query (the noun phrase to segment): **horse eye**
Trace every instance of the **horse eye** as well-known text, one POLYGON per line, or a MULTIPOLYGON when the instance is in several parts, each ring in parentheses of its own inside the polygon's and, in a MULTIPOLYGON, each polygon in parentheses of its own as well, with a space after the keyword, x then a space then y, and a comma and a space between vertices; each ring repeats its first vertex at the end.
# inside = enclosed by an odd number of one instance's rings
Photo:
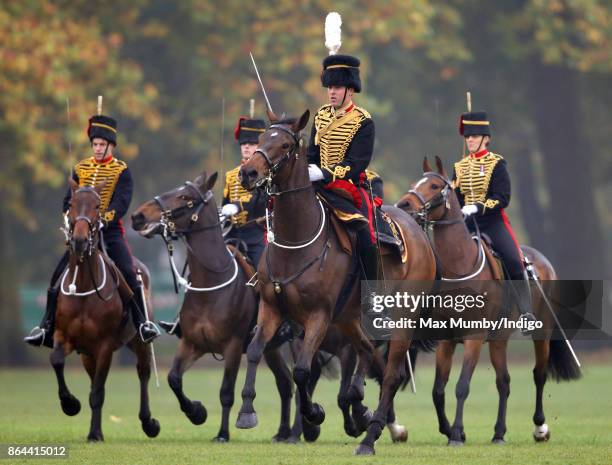
POLYGON ((436 184, 432 184, 431 188, 435 190, 440 189, 440 186, 436 184))
POLYGON ((287 149, 289 148, 289 144, 288 143, 284 143, 282 146, 283 149, 287 149))

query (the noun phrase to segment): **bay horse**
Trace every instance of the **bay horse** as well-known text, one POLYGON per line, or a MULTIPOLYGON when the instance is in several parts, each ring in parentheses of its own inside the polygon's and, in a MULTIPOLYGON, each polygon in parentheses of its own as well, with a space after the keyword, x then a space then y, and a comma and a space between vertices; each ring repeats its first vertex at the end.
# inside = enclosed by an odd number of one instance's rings
MULTIPOLYGON (((458 199, 442 165, 440 158, 436 157, 437 172, 433 171, 426 157, 423 163, 423 178, 396 204, 401 208, 420 217, 433 228, 434 249, 440 262, 444 279, 460 280, 469 275, 476 280, 494 280, 497 264, 487 259, 486 264, 479 273, 474 273, 474 264, 479 265, 479 247, 466 226, 458 199)), ((463 367, 456 387, 457 406, 454 424, 450 425, 445 412, 445 387, 448 381, 457 340, 447 340, 439 342, 436 353, 436 372, 432 395, 438 418, 440 432, 448 437, 449 445, 462 445, 465 441, 463 421, 463 407, 468 396, 471 377, 476 366, 485 337, 463 339, 464 349, 463 367)), ((533 375, 536 391, 535 411, 533 417, 535 428, 533 436, 536 441, 547 441, 550 436, 543 409, 543 391, 548 375, 553 376, 557 381, 578 379, 581 375, 580 370, 564 340, 552 340, 548 336, 533 339, 536 360, 533 375)), ((506 430, 506 409, 510 388, 510 376, 508 371, 506 355, 508 334, 503 340, 489 340, 490 359, 496 373, 496 384, 499 395, 499 408, 492 443, 503 444, 506 430)), ((535 269, 538 279, 545 281, 558 279, 554 268, 545 256, 534 248, 521 246, 521 251, 535 269)), ((547 321, 545 328, 553 327, 552 314, 546 307, 541 294, 532 288, 532 305, 540 320, 547 321)))
MULTIPOLYGON (((49 359, 57 377, 61 407, 65 414, 71 416, 78 414, 81 408, 79 400, 69 391, 64 378, 65 358, 73 351, 80 353, 82 362, 91 380, 89 403, 92 410, 90 430, 87 439, 92 442, 104 440, 101 425, 102 408, 105 397, 105 383, 111 365, 113 353, 125 344, 137 355, 137 371, 140 382, 140 406, 139 417, 143 431, 149 437, 156 437, 160 431, 160 423, 150 415, 148 385, 151 368, 151 348, 140 339, 125 310, 121 294, 127 293, 131 294, 117 268, 99 249, 100 196, 104 183, 94 187, 79 187, 75 180, 69 179, 72 194, 70 202, 69 218, 70 228, 68 232, 69 246, 69 264, 60 281, 53 346, 49 359)), ((144 284, 146 301, 150 302, 150 280, 148 271, 140 261, 134 259, 144 284)), ((151 307, 147 304, 150 319, 152 316, 151 307)))
MULTIPOLYGON (((300 412, 309 424, 319 425, 324 421, 325 413, 319 404, 312 402, 309 388, 311 377, 311 363, 330 326, 334 325, 348 339, 358 355, 358 367, 349 389, 350 401, 363 399, 363 384, 368 369, 382 383, 388 375, 383 362, 362 330, 361 323, 359 282, 353 284, 345 304, 335 313, 336 304, 354 258, 343 252, 337 235, 330 222, 330 213, 317 197, 308 175, 308 166, 303 140, 300 133, 307 124, 310 114, 307 109, 299 118, 280 120, 270 111, 268 115, 272 125, 260 136, 258 148, 241 170, 242 184, 248 190, 265 184, 274 199, 274 216, 272 222, 273 239, 267 246, 258 268, 261 298, 256 332, 247 350, 247 373, 242 394, 243 402, 237 422, 237 427, 250 428, 258 424, 254 407, 256 370, 264 348, 284 319, 289 319, 304 328, 304 339, 293 370, 293 379, 298 389, 300 412)), ((387 278, 394 280, 429 280, 435 277, 435 260, 426 237, 413 218, 396 208, 388 207, 384 210, 397 222, 406 241, 407 259, 403 264, 400 257, 393 254, 383 254, 383 264, 387 278)), ((401 368, 410 342, 401 355, 401 368)), ((388 406, 381 421, 386 425, 388 406)))
MULTIPOLYGON (((187 258, 190 274, 184 299, 180 309, 180 322, 181 336, 168 378, 168 383, 178 400, 181 409, 193 424, 200 425, 206 421, 207 411, 200 401, 192 401, 183 392, 182 381, 183 375, 197 359, 208 353, 222 355, 224 362, 224 372, 220 392, 222 411, 221 427, 214 440, 218 442, 229 442, 229 414, 234 402, 234 390, 242 354, 257 311, 257 298, 253 287, 246 285, 254 273, 253 267, 244 266, 246 261, 237 251, 226 246, 212 189, 217 179, 217 172, 208 177, 205 171, 193 181, 189 181, 142 204, 132 215, 132 227, 143 236, 149 238, 160 233, 167 242, 170 236, 184 238, 187 248, 187 258)), ((265 355, 266 360, 275 377, 281 400, 281 422, 275 440, 280 441, 288 440, 290 433, 289 421, 292 387, 290 374, 278 349, 266 349, 265 355)), ((173 264, 173 273, 178 274, 173 264)))

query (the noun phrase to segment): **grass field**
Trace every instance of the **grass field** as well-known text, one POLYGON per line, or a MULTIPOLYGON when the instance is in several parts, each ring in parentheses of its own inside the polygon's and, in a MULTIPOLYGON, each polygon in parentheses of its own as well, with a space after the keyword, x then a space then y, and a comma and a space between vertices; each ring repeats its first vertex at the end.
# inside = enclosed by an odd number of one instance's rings
MULTIPOLYGON (((610 363, 586 364, 583 380, 565 384, 548 383, 545 392, 545 411, 551 431, 551 441, 537 444, 532 440, 534 392, 530 364, 513 364, 510 370, 512 379, 508 413, 507 445, 495 446, 490 444, 497 406, 497 395, 493 372, 484 353, 473 381, 464 419, 468 443, 462 448, 448 448, 444 437, 437 432, 437 423, 430 394, 433 376, 430 356, 425 357, 417 368, 417 396, 408 391, 398 394, 396 405, 398 420, 409 428, 409 442, 393 445, 386 430, 378 441, 376 457, 356 457, 351 454, 359 441, 344 435, 340 414, 335 403, 338 381, 322 380, 315 397, 325 408, 327 415, 319 440, 313 444, 273 444, 270 440, 279 424, 278 395, 270 372, 264 366, 258 375, 256 407, 260 423, 255 430, 238 430, 233 426, 240 404, 239 395, 244 373, 239 378, 236 401, 231 417, 231 442, 226 444, 211 443, 219 428, 220 410, 218 399, 221 371, 217 369, 193 370, 184 379, 185 392, 193 399, 201 400, 208 409, 208 419, 203 426, 193 426, 183 415, 165 380, 166 370, 161 370, 160 389, 151 384, 151 406, 153 414, 161 423, 161 433, 156 439, 148 439, 141 430, 137 415, 138 391, 135 371, 122 368, 111 371, 107 385, 103 419, 104 443, 89 444, 85 441, 91 416, 87 401, 89 381, 84 372, 73 365, 67 372, 67 382, 72 391, 81 401, 83 408, 77 417, 68 417, 61 413, 55 379, 51 369, 0 370, 0 443, 40 443, 67 444, 70 458, 65 463, 85 464, 303 464, 435 464, 500 464, 504 463, 581 464, 612 464, 612 372, 610 363)), ((455 368, 447 392, 447 408, 454 409, 454 386, 458 373, 455 368)), ((366 399, 369 406, 375 406, 377 387, 374 382, 368 382, 366 399)), ((32 463, 32 460, 4 459, 0 463, 32 463)), ((34 463, 64 463, 60 460, 34 460, 34 463)))

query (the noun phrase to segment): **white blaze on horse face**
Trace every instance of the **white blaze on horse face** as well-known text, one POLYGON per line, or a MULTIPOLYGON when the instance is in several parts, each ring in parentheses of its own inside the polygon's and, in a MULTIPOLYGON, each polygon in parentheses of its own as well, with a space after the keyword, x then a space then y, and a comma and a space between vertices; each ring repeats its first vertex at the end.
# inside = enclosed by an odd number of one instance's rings
POLYGON ((274 132, 269 136, 272 137, 276 137, 278 134, 278 132, 274 132))

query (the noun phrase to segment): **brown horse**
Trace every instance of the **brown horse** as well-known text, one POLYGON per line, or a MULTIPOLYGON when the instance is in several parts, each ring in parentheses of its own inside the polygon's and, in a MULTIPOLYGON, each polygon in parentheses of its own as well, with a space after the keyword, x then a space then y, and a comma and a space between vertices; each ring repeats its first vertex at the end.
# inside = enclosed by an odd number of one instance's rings
MULTIPOLYGON (((445 172, 440 159, 436 156, 437 172, 433 172, 427 160, 423 164, 424 176, 396 205, 420 217, 433 228, 434 248, 440 263, 444 279, 460 280, 465 277, 476 280, 494 280, 501 274, 497 262, 487 259, 486 264, 479 273, 474 273, 482 256, 479 252, 479 248, 465 224, 458 199, 445 172)), ((436 353, 436 373, 432 395, 438 418, 440 432, 448 437, 450 446, 464 444, 463 408, 469 392, 470 380, 477 363, 486 334, 481 336, 463 339, 464 349, 463 365, 456 389, 457 404, 455 420, 451 427, 444 410, 445 397, 444 391, 448 380, 457 339, 440 341, 436 353)), ((544 385, 549 374, 558 380, 572 380, 580 377, 580 370, 563 340, 551 340, 549 336, 533 340, 536 361, 533 373, 536 390, 536 405, 533 420, 535 427, 533 435, 536 441, 548 440, 550 433, 546 424, 542 402, 544 385)), ((508 372, 506 355, 508 334, 501 339, 489 340, 490 359, 496 373, 496 383, 499 395, 499 405, 497 419, 494 429, 493 443, 503 443, 506 430, 506 409, 510 388, 510 376, 508 372)), ((543 254, 532 248, 523 246, 521 250, 535 268, 538 278, 543 281, 556 279, 555 270, 543 254)), ((552 314, 546 307, 541 294, 532 289, 533 309, 539 319, 546 322, 545 327, 553 327, 552 314)))
MULTIPOLYGON (((257 297, 252 287, 246 285, 255 270, 247 271, 243 267, 244 259, 229 251, 224 241, 212 189, 217 179, 217 172, 209 177, 204 173, 196 179, 156 197, 140 206, 132 216, 133 228, 147 238, 160 233, 168 240, 172 237, 184 237, 187 246, 190 280, 180 312, 180 326, 182 335, 172 367, 168 375, 168 381, 179 402, 181 409, 193 424, 199 425, 205 422, 207 413, 203 405, 186 397, 182 388, 182 376, 201 355, 209 353, 222 355, 224 359, 224 373, 220 391, 222 418, 220 429, 214 440, 226 443, 229 439, 229 414, 234 402, 234 388, 242 354, 257 311, 257 297)), ((274 374, 281 398, 281 423, 275 440, 284 441, 290 437, 289 419, 292 390, 290 374, 278 350, 269 348, 265 352, 266 361, 274 374)))
MULTIPOLYGON (((105 383, 110 367, 113 353, 127 342, 127 346, 137 355, 137 370, 140 383, 140 405, 139 418, 144 432, 150 437, 156 437, 160 430, 159 422, 150 415, 148 389, 151 367, 151 348, 141 341, 129 319, 120 295, 120 273, 98 249, 100 211, 100 195, 103 185, 95 187, 80 187, 70 178, 72 193, 69 215, 70 225, 69 240, 70 246, 69 267, 62 277, 57 309, 54 336, 54 347, 49 358, 56 374, 62 410, 69 416, 76 415, 80 410, 80 402, 69 391, 64 378, 65 357, 75 350, 81 354, 81 360, 92 382, 89 400, 92 413, 89 441, 102 441, 101 414, 105 393, 105 383)), ((149 275, 147 269, 140 262, 136 261, 145 285, 147 301, 149 296, 149 275)), ((149 305, 149 317, 153 317, 149 305)))
MULTIPOLYGON (((245 383, 242 393, 243 403, 237 423, 240 428, 255 427, 257 419, 254 407, 256 370, 266 343, 270 340, 283 320, 287 318, 304 328, 304 340, 293 371, 293 378, 297 386, 301 413, 308 423, 320 426, 325 416, 323 409, 311 400, 310 384, 312 360, 330 326, 335 325, 356 350, 359 360, 357 370, 349 389, 350 401, 363 399, 364 378, 369 368, 381 382, 385 363, 376 355, 372 344, 362 331, 361 323, 359 283, 353 284, 345 304, 335 313, 336 304, 354 258, 343 252, 336 232, 330 225, 329 212, 318 199, 309 178, 305 148, 299 132, 307 125, 310 113, 306 111, 299 119, 279 120, 274 114, 269 114, 272 125, 260 136, 258 149, 241 170, 243 187, 250 189, 264 184, 274 198, 274 214, 272 229, 275 236, 273 243, 268 244, 258 269, 262 299, 260 303, 257 330, 247 350, 248 365, 245 383)), ((433 279, 435 272, 434 258, 425 236, 413 219, 400 210, 390 207, 387 212, 398 223, 407 242, 408 258, 403 264, 401 258, 390 253, 384 255, 384 266, 387 279, 433 279)), ((384 414, 383 425, 386 424, 388 407, 384 414)))

